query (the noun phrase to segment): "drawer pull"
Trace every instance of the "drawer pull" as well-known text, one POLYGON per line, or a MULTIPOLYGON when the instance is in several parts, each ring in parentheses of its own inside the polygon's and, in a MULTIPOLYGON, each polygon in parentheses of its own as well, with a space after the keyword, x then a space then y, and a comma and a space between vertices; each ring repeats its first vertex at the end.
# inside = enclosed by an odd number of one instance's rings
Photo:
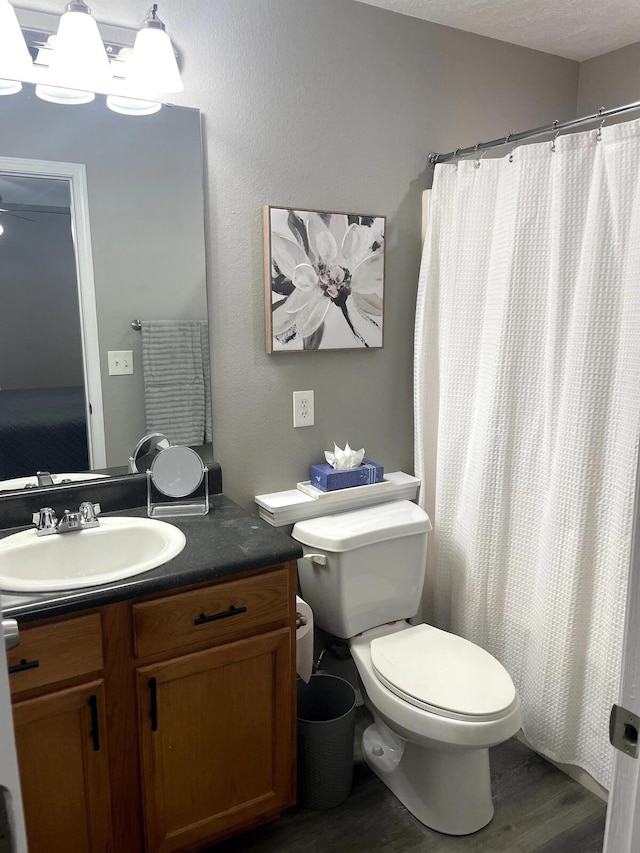
POLYGON ((207 616, 203 613, 196 619, 194 621, 194 625, 199 625, 241 614, 247 612, 247 608, 245 606, 237 607, 231 605, 228 610, 207 616))
POLYGON ((92 740, 94 751, 100 751, 100 746, 99 723, 97 696, 92 694, 89 699, 89 703, 91 716, 91 723, 90 736, 92 740))
POLYGON ((19 664, 13 665, 8 668, 9 674, 12 674, 28 670, 34 669, 39 667, 39 660, 29 661, 25 660, 27 659, 22 659, 19 664))
POLYGON ((150 701, 150 707, 149 716, 151 720, 151 731, 157 731, 158 727, 157 696, 157 679, 153 677, 149 679, 150 701))

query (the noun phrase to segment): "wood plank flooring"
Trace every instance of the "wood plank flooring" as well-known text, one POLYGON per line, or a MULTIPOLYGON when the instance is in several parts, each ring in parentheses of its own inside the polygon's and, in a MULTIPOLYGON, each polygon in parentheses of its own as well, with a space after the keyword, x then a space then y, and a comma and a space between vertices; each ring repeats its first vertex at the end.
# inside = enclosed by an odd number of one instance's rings
POLYGON ((361 733, 371 720, 365 708, 358 708, 353 792, 344 804, 328 811, 314 811, 297 807, 288 811, 277 820, 211 848, 211 853, 330 853, 484 853, 602 853, 606 805, 601 800, 515 739, 491 750, 491 761, 495 815, 489 826, 470 836, 460 837, 446 836, 424 827, 408 812, 364 763, 359 746, 361 733))

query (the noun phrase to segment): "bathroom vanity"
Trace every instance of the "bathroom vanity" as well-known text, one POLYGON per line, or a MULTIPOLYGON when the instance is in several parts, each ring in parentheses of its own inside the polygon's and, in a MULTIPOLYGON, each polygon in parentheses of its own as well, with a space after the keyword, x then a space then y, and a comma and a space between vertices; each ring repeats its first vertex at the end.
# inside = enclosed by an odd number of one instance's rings
MULTIPOLYGON (((211 497, 211 513, 200 518, 170 519, 187 535, 183 553, 157 569, 108 586, 36 595, 3 595, 4 616, 18 619, 21 643, 8 653, 15 729, 30 853, 108 853, 164 853, 201 850, 223 838, 274 817, 295 802, 295 635, 296 543, 218 494, 211 497)), ((117 514, 144 514, 142 509, 126 509, 117 514)))

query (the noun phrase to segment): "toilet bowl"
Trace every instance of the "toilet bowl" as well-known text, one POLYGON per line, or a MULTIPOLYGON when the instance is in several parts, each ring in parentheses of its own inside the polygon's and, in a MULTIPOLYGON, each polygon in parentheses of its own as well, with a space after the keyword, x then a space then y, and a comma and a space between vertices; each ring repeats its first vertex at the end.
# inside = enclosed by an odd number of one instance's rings
POLYGON ((490 822, 494 812, 490 785, 489 748, 513 736, 520 728, 520 707, 518 697, 509 675, 495 658, 462 638, 425 625, 411 626, 405 621, 368 631, 350 640, 349 645, 358 673, 364 700, 375 721, 363 734, 363 754, 368 765, 416 818, 429 827, 450 835, 463 835, 475 832, 490 822), (413 662, 399 675, 391 671, 395 658, 400 652, 413 662), (430 668, 420 665, 426 653, 436 665, 430 668), (384 644, 391 637, 391 654, 385 654, 384 644))
POLYGON ((520 727, 520 703, 510 675, 490 653, 465 639, 427 625, 409 625, 421 599, 426 563, 427 536, 431 526, 427 515, 410 501, 399 501, 296 523, 291 536, 304 546, 304 557, 297 562, 302 595, 314 611, 314 623, 331 635, 347 640, 358 674, 364 699, 375 721, 363 734, 363 752, 368 765, 417 819, 431 828, 452 835, 466 835, 483 828, 493 817, 488 749, 514 735, 520 727))

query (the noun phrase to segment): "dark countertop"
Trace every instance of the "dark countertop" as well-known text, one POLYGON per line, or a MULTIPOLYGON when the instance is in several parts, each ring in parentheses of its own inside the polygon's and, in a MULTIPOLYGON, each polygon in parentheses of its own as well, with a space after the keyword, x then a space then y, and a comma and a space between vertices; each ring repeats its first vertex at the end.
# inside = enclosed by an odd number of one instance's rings
MULTIPOLYGON (((208 581, 213 581, 298 558, 303 554, 298 543, 260 519, 246 511, 221 494, 215 494, 210 497, 211 510, 207 516, 181 517, 163 519, 181 529, 186 535, 186 545, 180 554, 165 564, 142 574, 110 584, 80 589, 37 594, 2 593, 2 606, 3 616, 17 619, 22 622, 62 615, 115 602, 181 588, 208 581)), ((104 514, 146 517, 146 507, 137 507, 104 514)), ((0 530, 0 538, 18 531, 14 529, 0 530)), ((74 532, 62 535, 74 536, 74 532)))

